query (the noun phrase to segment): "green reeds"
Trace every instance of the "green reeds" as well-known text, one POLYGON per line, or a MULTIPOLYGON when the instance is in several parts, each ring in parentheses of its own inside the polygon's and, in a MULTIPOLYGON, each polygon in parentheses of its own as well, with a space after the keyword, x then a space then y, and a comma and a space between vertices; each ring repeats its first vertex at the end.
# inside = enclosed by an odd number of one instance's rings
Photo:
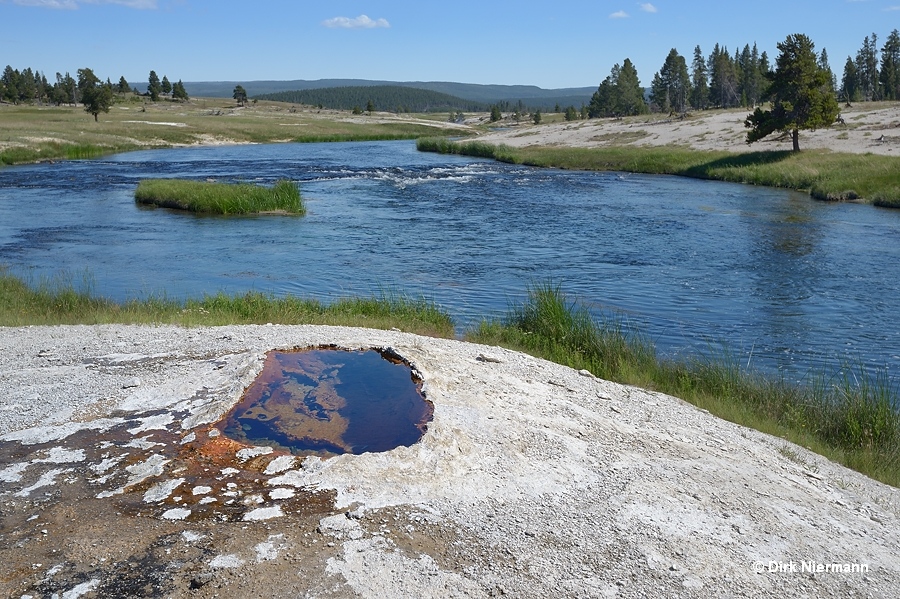
POLYGON ((85 276, 79 285, 72 277, 62 275, 30 284, 0 268, 0 326, 54 325, 59 324, 173 324, 185 326, 214 326, 230 324, 319 324, 402 330, 430 336, 452 337, 454 333, 453 321, 448 314, 431 300, 424 298, 414 298, 385 289, 369 297, 346 297, 326 304, 314 299, 291 296, 276 296, 255 291, 234 295, 221 293, 182 301, 159 296, 115 302, 96 296, 90 277, 85 276))
POLYGON ((306 213, 297 185, 289 181, 280 180, 271 188, 247 184, 230 184, 179 179, 148 179, 140 181, 135 192, 135 200, 141 204, 170 208, 205 214, 234 215, 239 214, 255 214, 269 212, 301 215, 306 213))
POLYGON ((584 307, 568 299, 556 285, 545 284, 531 287, 524 305, 511 308, 504 321, 484 321, 467 336, 473 341, 501 345, 576 368, 584 368, 602 378, 655 390, 679 397, 728 420, 787 439, 888 484, 900 487, 900 393, 883 371, 873 375, 860 366, 845 365, 835 374, 811 377, 803 384, 790 383, 778 377, 768 377, 742 367, 730 356, 701 357, 678 361, 658 358, 652 346, 615 319, 595 320, 584 307))
POLYGON ((0 165, 10 165, 45 161, 95 158, 113 152, 112 148, 88 144, 64 144, 52 142, 38 144, 32 147, 18 146, 5 149, 0 152, 0 165))
POLYGON ((527 300, 522 306, 512 307, 505 321, 483 321, 469 336, 476 342, 502 345, 523 351, 577 369, 587 369, 597 376, 614 380, 648 369, 656 360, 653 348, 638 333, 628 332, 620 320, 609 316, 598 322, 586 308, 568 300, 557 285, 548 283, 529 287, 527 300))

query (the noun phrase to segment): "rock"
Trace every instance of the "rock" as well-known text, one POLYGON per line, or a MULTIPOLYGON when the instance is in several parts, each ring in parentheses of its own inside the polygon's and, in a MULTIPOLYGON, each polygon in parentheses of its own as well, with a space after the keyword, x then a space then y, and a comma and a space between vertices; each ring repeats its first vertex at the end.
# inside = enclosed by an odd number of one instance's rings
POLYGON ((499 364, 504 362, 501 359, 491 356, 484 354, 479 354, 476 358, 477 361, 489 363, 497 363, 499 364))

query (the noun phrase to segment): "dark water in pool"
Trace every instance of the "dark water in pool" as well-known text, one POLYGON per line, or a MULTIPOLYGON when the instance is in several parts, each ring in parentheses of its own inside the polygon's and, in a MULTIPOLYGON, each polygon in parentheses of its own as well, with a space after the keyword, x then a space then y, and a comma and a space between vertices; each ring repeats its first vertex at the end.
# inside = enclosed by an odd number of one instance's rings
POLYGON ((300 351, 270 351, 261 372, 245 392, 241 400, 225 417, 218 428, 231 439, 253 445, 267 445, 297 454, 327 456, 346 453, 382 452, 401 446, 410 446, 420 438, 432 417, 433 406, 424 399, 408 365, 386 358, 376 350, 352 351, 329 349, 312 349, 300 351))
POLYGON ((0 263, 36 279, 62 270, 78 277, 87 268, 98 293, 119 299, 162 293, 176 297, 249 290, 306 295, 326 300, 348 294, 375 294, 383 287, 432 298, 451 312, 461 329, 484 316, 504 314, 509 302, 522 300, 527 284, 552 278, 597 311, 615 311, 645 332, 665 355, 704 351, 724 343, 746 364, 800 374, 848 359, 896 370, 900 362, 900 213, 867 206, 817 203, 802 193, 669 177, 533 169, 468 158, 419 153, 412 142, 266 145, 136 152, 103 159, 0 169, 0 263), (135 207, 132 195, 138 180, 147 177, 185 177, 270 183, 282 177, 299 182, 310 212, 305 218, 267 217, 243 218, 200 217, 135 207))

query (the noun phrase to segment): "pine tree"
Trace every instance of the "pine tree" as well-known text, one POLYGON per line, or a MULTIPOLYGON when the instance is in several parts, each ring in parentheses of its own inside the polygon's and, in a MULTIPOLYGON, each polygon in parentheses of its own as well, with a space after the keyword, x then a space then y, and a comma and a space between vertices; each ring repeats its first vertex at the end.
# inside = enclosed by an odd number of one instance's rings
POLYGON ((19 73, 9 65, 7 65, 2 76, 2 81, 4 89, 4 94, 3 99, 12 103, 18 103, 19 94, 18 89, 19 73))
POLYGON ((111 84, 104 84, 96 76, 90 68, 78 69, 78 88, 80 92, 85 111, 93 115, 96 123, 100 112, 108 112, 113 101, 114 96, 111 84))
POLYGON ((164 75, 161 82, 160 89, 163 94, 168 95, 172 92, 172 86, 166 75, 164 75))
POLYGON ((709 91, 707 75, 707 66, 702 54, 701 48, 698 44, 694 50, 694 57, 692 63, 692 67, 691 82, 692 86, 691 95, 691 106, 695 109, 705 109, 708 105, 709 91))
POLYGON ((819 68, 826 72, 828 75, 832 90, 836 90, 836 78, 833 71, 830 66, 826 49, 823 48, 818 58, 818 64, 819 68))
POLYGON ((237 85, 233 91, 233 97, 237 102, 239 106, 243 106, 247 100, 247 94, 245 90, 241 85, 237 85))
POLYGON ((708 61, 708 66, 710 81, 710 101, 712 105, 724 108, 738 106, 740 102, 740 91, 734 62, 728 52, 727 47, 721 47, 717 43, 708 61))
POLYGON ((900 32, 895 28, 889 35, 881 51, 881 68, 879 78, 884 99, 889 100, 900 100, 900 32))
POLYGON ((155 71, 151 70, 149 75, 148 82, 148 91, 150 95, 150 99, 155 102, 159 100, 159 96, 161 91, 161 84, 159 79, 155 71))
POLYGON ((855 102, 860 100, 860 96, 858 72, 856 64, 852 58, 848 56, 844 68, 841 86, 841 96, 845 102, 855 102))
POLYGON ((618 104, 618 96, 616 82, 618 79, 621 68, 619 64, 615 64, 612 68, 610 74, 601 83, 597 91, 593 94, 588 107, 589 118, 617 116, 618 104))
POLYGON ((626 58, 623 63, 617 82, 619 106, 623 115, 632 115, 643 114, 649 112, 649 108, 644 99, 644 92, 639 80, 637 71, 630 59, 626 58))
POLYGON ((27 68, 20 74, 18 87, 19 97, 19 101, 29 103, 33 101, 35 97, 35 88, 34 75, 31 68, 27 68))
POLYGON ((185 101, 189 100, 188 94, 181 80, 180 80, 174 84, 172 90, 172 97, 174 100, 185 101))
POLYGON ((672 48, 667 56, 663 66, 655 75, 651 88, 651 101, 663 112, 677 111, 684 112, 690 95, 690 87, 691 83, 684 57, 679 54, 676 49, 672 48))
POLYGON ((130 86, 124 76, 121 76, 116 88, 117 92, 123 95, 130 91, 130 86))
POLYGON ((764 111, 759 107, 746 119, 745 126, 751 129, 747 134, 747 143, 753 143, 776 131, 791 132, 793 151, 799 151, 799 129, 811 130, 832 125, 840 111, 833 92, 828 73, 819 66, 812 41, 804 34, 793 34, 777 45, 780 53, 768 92, 773 109, 764 111))
POLYGON ((864 40, 862 48, 858 52, 856 57, 857 79, 862 100, 870 101, 879 99, 878 53, 877 44, 877 36, 874 32, 871 37, 867 36, 864 40))

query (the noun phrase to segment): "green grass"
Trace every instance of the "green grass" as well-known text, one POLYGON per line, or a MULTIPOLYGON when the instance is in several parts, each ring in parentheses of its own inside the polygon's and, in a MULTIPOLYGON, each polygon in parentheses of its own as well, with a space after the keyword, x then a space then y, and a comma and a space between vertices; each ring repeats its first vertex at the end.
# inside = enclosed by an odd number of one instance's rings
POLYGON ((108 153, 110 149, 88 144, 75 144, 51 142, 47 142, 31 147, 14 147, 0 151, 0 165, 9 165, 63 159, 71 160, 78 159, 94 158, 108 153))
POLYGON ((352 115, 347 111, 325 111, 273 102, 261 102, 238 108, 232 100, 195 98, 187 103, 163 101, 155 103, 130 96, 118 99, 108 114, 102 114, 98 123, 79 106, 41 106, 0 104, 0 165, 80 158, 90 158, 106 154, 153 148, 216 143, 248 143, 358 141, 409 139, 435 134, 468 135, 471 131, 465 128, 447 128, 447 123, 438 123, 421 115, 395 115, 386 119, 364 115, 352 115))
POLYGON ((54 325, 59 324, 171 324, 185 326, 215 326, 231 324, 321 324, 386 329, 396 328, 428 336, 453 337, 454 327, 451 317, 432 301, 424 298, 412 298, 386 289, 374 296, 342 298, 327 304, 312 299, 289 296, 278 297, 260 292, 249 292, 238 295, 217 294, 181 301, 158 296, 121 302, 114 302, 96 295, 89 276, 77 284, 72 277, 60 276, 33 284, 0 269, 0 326, 54 325))
POLYGON ((841 154, 818 150, 807 150, 802 152, 774 151, 740 153, 694 150, 675 146, 581 148, 541 147, 514 148, 504 145, 493 145, 476 141, 453 142, 446 139, 427 138, 416 141, 418 150, 492 158, 507 163, 567 169, 665 174, 783 188, 809 192, 815 199, 830 200, 864 199, 882 206, 900 206, 900 158, 869 154, 841 154))
POLYGON ((679 397, 727 420, 787 439, 888 484, 900 487, 900 396, 896 387, 882 371, 873 378, 861 366, 845 365, 835 373, 813 376, 803 384, 794 384, 778 378, 771 378, 743 368, 729 356, 705 357, 676 361, 658 358, 651 344, 615 318, 594 319, 584 307, 568 299, 558 286, 546 284, 532 287, 524 304, 511 309, 507 317, 500 321, 485 321, 467 335, 469 340, 508 347, 579 369, 583 368, 602 378, 655 390, 679 397))
POLYGON ((305 214, 305 208, 297 186, 292 182, 284 180, 277 181, 272 188, 248 184, 230 184, 179 179, 147 179, 139 182, 135 192, 135 200, 140 204, 176 209, 205 214, 231 215, 276 212, 300 215, 305 214))

